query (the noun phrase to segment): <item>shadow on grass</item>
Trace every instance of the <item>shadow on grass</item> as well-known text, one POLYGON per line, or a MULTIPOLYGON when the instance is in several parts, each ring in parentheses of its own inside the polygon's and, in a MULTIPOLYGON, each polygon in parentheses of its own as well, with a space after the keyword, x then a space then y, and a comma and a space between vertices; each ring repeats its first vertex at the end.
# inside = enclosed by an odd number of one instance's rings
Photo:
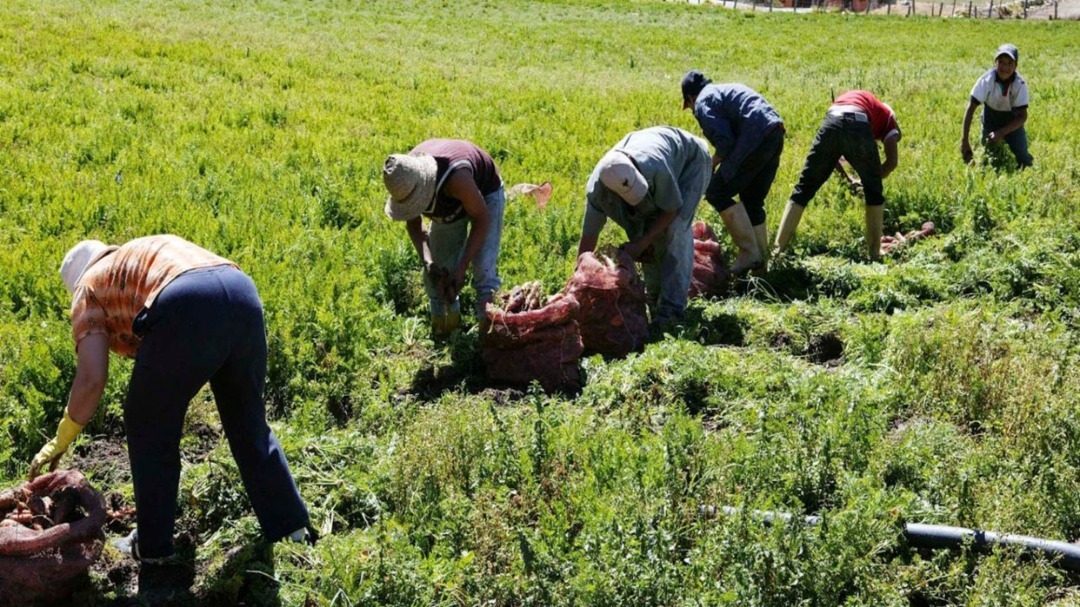
POLYGON ((276 578, 275 573, 273 544, 264 540, 256 540, 248 544, 233 549, 226 555, 224 564, 218 569, 207 577, 203 584, 205 589, 200 595, 198 605, 202 606, 221 605, 256 605, 270 607, 280 607, 282 603, 279 595, 280 585, 276 578))
POLYGON ((686 339, 691 339, 703 345, 720 345, 741 346, 745 345, 746 322, 734 314, 724 313, 709 313, 702 307, 693 305, 688 307, 683 325, 681 329, 676 336, 686 339))
POLYGON ((447 392, 460 389, 468 394, 477 394, 491 387, 486 377, 484 366, 480 356, 478 336, 471 332, 458 331, 454 333, 448 340, 438 343, 432 355, 414 375, 408 389, 408 393, 422 400, 436 400, 447 392))
POLYGON ((77 597, 72 604, 83 606, 136 607, 152 606, 175 607, 215 607, 223 605, 254 605, 270 607, 280 607, 279 584, 275 577, 273 545, 261 539, 236 548, 225 555, 224 562, 217 567, 195 562, 195 546, 181 537, 177 544, 178 563, 163 565, 140 564, 126 558, 111 564, 106 576, 111 587, 119 590, 119 596, 110 600, 102 595, 77 597), (196 588, 196 577, 204 577, 196 588))
MULTIPOLYGON (((481 354, 479 337, 475 331, 460 331, 454 333, 449 339, 437 344, 430 357, 414 375, 406 393, 423 401, 437 400, 449 391, 471 395, 483 394, 499 405, 511 404, 525 397, 533 387, 529 385, 494 381, 489 378, 481 354)), ((570 398, 576 397, 588 379, 579 367, 579 382, 567 381, 566 386, 575 385, 576 389, 556 390, 550 393, 570 398)))

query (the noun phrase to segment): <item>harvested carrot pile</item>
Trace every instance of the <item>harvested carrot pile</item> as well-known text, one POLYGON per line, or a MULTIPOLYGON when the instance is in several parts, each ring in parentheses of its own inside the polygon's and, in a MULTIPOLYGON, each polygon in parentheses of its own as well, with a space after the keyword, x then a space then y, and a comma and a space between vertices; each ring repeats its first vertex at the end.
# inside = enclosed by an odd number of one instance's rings
POLYGON ((579 257, 576 270, 563 291, 574 297, 582 307, 578 317, 582 338, 586 352, 621 357, 643 348, 648 335, 644 284, 637 272, 633 260, 621 252, 614 260, 603 255, 584 253, 579 257))
POLYGON ((890 254, 896 251, 914 241, 926 238, 935 233, 935 226, 933 222, 925 222, 920 230, 912 231, 906 234, 898 232, 894 235, 886 235, 881 238, 881 250, 883 254, 890 254))
POLYGON ((706 297, 716 297, 726 295, 730 284, 730 275, 723 250, 715 234, 706 223, 698 221, 694 223, 692 227, 694 240, 694 262, 690 287, 688 294, 689 298, 706 297))
POLYGON ((495 303, 486 309, 487 329, 481 336, 481 354, 486 366, 489 379, 498 382, 522 386, 537 380, 545 391, 574 393, 580 390, 581 380, 578 366, 583 347, 579 327, 575 318, 579 309, 577 299, 560 293, 544 301, 540 282, 532 282, 516 287, 508 293, 500 293, 495 303))
POLYGON ((0 605, 28 604, 60 600, 71 594, 76 578, 87 570, 102 552, 101 531, 107 516, 102 497, 78 471, 68 470, 46 474, 17 488, 0 492, 0 605))

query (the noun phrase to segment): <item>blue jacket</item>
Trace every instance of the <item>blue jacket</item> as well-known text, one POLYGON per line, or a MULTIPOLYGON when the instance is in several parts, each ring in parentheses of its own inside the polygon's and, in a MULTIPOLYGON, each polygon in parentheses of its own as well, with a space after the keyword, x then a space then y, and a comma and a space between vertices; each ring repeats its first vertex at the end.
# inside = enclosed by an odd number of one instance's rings
POLYGON ((760 144, 766 134, 783 122, 777 111, 758 93, 745 85, 734 83, 706 85, 698 95, 693 111, 706 139, 714 146, 716 153, 723 160, 718 172, 727 181, 732 181, 744 159, 760 144))

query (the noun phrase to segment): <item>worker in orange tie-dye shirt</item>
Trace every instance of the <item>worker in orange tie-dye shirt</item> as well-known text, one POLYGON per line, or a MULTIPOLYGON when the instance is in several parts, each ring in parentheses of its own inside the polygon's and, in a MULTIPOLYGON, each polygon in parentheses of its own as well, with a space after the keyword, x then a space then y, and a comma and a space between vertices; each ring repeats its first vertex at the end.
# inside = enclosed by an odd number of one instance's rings
POLYGON ((211 385, 224 431, 257 518, 267 539, 313 540, 308 511, 298 491, 278 441, 266 421, 263 394, 266 373, 267 349, 262 305, 252 280, 232 262, 171 234, 139 238, 118 247, 91 240, 81 241, 66 254, 61 267, 62 280, 72 296, 71 319, 78 364, 65 415, 54 438, 40 451, 31 464, 30 477, 38 475, 47 463, 52 469, 97 409, 108 376, 109 350, 135 360, 123 409, 137 512, 137 531, 115 544, 141 561, 152 563, 172 560, 177 496, 181 466, 179 448, 184 419, 189 402, 208 381, 211 385))

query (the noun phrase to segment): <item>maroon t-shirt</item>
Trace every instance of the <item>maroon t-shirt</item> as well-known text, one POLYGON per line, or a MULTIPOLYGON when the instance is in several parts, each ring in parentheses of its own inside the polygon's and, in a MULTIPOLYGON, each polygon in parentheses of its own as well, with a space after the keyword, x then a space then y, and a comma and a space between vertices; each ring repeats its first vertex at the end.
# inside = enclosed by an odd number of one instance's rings
MULTIPOLYGON (((414 155, 427 154, 435 158, 437 165, 436 184, 442 184, 448 173, 466 167, 471 169, 473 179, 482 195, 486 196, 502 188, 502 180, 491 156, 483 149, 469 141, 448 139, 429 139, 414 147, 410 153, 414 155)), ((435 222, 450 223, 462 218, 465 214, 461 201, 445 195, 440 186, 432 205, 421 214, 435 222)))

